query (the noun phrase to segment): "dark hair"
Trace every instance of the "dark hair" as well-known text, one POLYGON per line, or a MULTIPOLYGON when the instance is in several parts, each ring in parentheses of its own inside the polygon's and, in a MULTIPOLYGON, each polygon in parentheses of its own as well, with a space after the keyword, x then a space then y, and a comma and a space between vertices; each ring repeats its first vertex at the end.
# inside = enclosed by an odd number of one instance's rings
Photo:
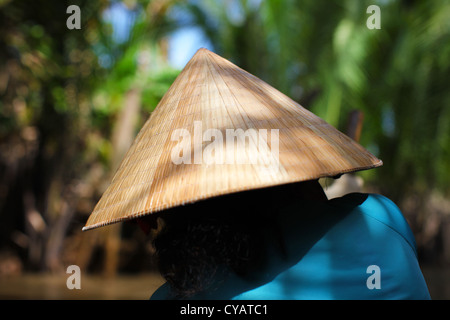
POLYGON ((180 221, 173 223, 167 223, 164 229, 157 237, 154 242, 158 258, 158 266, 162 275, 170 285, 174 298, 188 298, 200 293, 217 289, 231 272, 243 276, 249 273, 259 256, 261 242, 256 241, 259 237, 241 226, 234 223, 223 223, 218 220, 210 220, 188 220, 182 225, 180 221))
POLYGON ((170 286, 172 294, 172 298, 181 299, 189 298, 205 292, 209 294, 216 289, 232 274, 248 278, 264 264, 267 243, 267 239, 279 239, 278 244, 280 252, 284 253, 284 242, 275 221, 276 207, 297 197, 300 191, 299 187, 310 189, 312 184, 300 184, 299 183, 242 192, 200 201, 196 203, 167 210, 160 215, 162 226, 153 243, 155 248, 160 272, 170 286))
POLYGON ((157 254, 159 270, 170 286, 173 298, 182 299, 189 298, 197 294, 205 292, 209 293, 218 288, 227 278, 231 273, 240 276, 249 276, 265 260, 265 234, 270 218, 270 210, 265 202, 261 201, 265 192, 261 190, 243 192, 206 200, 193 204, 175 208, 167 211, 161 216, 162 222, 162 227, 153 242, 157 254))

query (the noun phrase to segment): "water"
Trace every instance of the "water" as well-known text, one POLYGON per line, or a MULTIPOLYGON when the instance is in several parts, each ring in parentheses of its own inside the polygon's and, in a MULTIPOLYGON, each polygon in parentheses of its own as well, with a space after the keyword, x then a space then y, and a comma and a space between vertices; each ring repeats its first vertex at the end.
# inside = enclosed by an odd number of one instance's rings
MULTIPOLYGON (((46 299, 67 299, 106 300, 147 300, 152 294, 164 281, 158 274, 126 275, 120 275, 114 278, 109 279, 99 276, 87 275, 81 275, 81 290, 74 289, 70 290, 67 288, 66 281, 69 275, 65 274, 52 275, 32 274, 25 274, 25 275, 6 277, 0 277, 0 299, 31 299, 35 300, 46 299)), ((439 300, 450 300, 450 268, 446 268, 433 266, 422 266, 422 271, 427 282, 432 299, 439 300)))
POLYGON ((445 267, 435 266, 422 266, 422 271, 428 286, 429 291, 432 299, 437 300, 450 300, 450 266, 445 267))
POLYGON ((148 300, 152 294, 164 281, 159 275, 155 274, 133 275, 121 275, 114 278, 106 278, 99 276, 81 276, 80 282, 81 284, 81 289, 68 289, 66 283, 69 274, 48 275, 44 274, 26 274, 19 276, 0 278, 0 299, 31 299, 35 300, 48 299, 70 299, 75 300, 79 299, 94 300, 148 300))

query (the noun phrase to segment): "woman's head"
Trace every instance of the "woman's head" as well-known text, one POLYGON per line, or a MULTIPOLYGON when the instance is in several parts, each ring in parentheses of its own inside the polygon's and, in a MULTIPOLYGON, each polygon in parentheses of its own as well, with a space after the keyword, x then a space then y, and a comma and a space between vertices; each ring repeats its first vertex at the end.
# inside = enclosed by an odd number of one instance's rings
POLYGON ((159 216, 159 229, 153 242, 157 255, 159 269, 162 275, 170 285, 175 298, 189 298, 199 293, 214 290, 231 274, 248 278, 264 264, 267 240, 276 238, 277 229, 274 216, 279 207, 304 196, 309 193, 317 198, 316 184, 299 183, 275 187, 248 191, 222 196, 175 208, 162 212, 159 216))
POLYGON ((170 285, 175 297, 180 298, 186 298, 205 291, 210 291, 219 286, 230 273, 245 277, 258 263, 262 256, 263 235, 261 225, 266 219, 265 214, 258 205, 251 207, 251 199, 242 199, 237 195, 222 197, 208 200, 170 210, 161 215, 160 220, 161 228, 154 240, 154 246, 156 250, 160 272, 170 285))

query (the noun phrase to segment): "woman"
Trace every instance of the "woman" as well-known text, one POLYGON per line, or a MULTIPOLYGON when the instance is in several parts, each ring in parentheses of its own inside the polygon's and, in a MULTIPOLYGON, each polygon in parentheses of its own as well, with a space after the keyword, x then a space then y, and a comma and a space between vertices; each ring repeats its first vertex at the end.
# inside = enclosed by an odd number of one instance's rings
POLYGON ((140 131, 82 230, 88 230, 123 221, 138 219, 145 230, 156 223, 155 218, 159 217, 160 226, 154 240, 161 272, 168 282, 151 297, 157 299, 249 299, 430 298, 418 264, 413 235, 398 208, 385 197, 374 195, 354 194, 328 201, 316 179, 380 167, 382 162, 356 142, 265 82, 214 53, 202 48, 189 61, 162 99, 140 131))
MULTIPOLYGON (((337 199, 328 200, 318 182, 314 180, 233 194, 166 211, 159 216, 160 229, 154 240, 160 271, 167 282, 153 294, 152 299, 380 299, 430 299, 429 293, 418 263, 414 237, 405 219, 397 207, 388 199, 379 195, 353 193, 337 199)), ((150 218, 144 218, 139 221, 144 226, 150 223, 150 218)))

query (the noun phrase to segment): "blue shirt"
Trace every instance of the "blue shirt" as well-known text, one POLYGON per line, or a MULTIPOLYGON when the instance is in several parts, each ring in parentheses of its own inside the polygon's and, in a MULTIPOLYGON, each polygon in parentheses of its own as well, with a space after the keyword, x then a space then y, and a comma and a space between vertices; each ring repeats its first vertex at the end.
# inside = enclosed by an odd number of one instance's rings
MULTIPOLYGON (((392 201, 380 195, 354 193, 322 203, 302 200, 289 206, 281 208, 277 216, 277 221, 286 246, 283 255, 276 246, 268 248, 270 258, 260 273, 252 275, 251 279, 233 277, 219 290, 194 297, 198 299, 272 300, 327 299, 431 299, 418 262, 415 239, 407 222, 398 208, 392 201)), ((164 285, 153 294, 152 299, 164 299, 168 297, 168 286, 164 285)))

